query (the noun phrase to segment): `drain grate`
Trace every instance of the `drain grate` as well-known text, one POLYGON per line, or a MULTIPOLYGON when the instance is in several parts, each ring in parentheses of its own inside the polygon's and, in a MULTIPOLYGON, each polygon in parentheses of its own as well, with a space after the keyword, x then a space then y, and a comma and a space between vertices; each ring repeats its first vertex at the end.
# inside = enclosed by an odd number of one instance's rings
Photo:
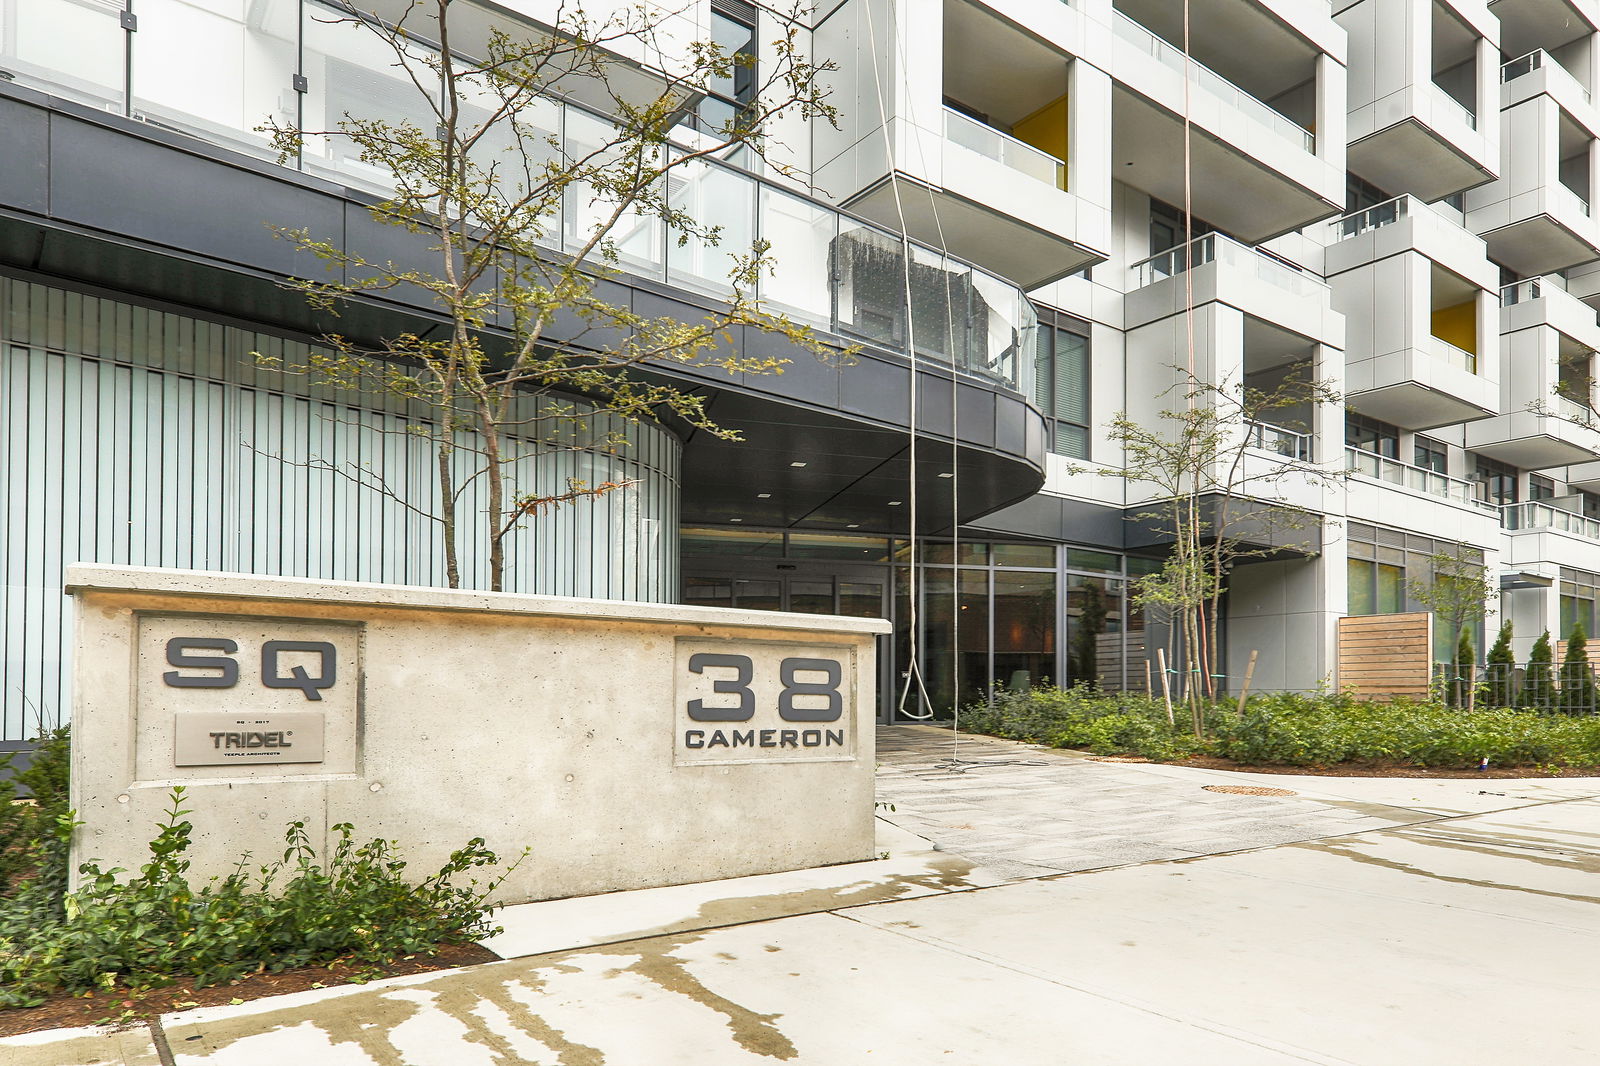
POLYGON ((1288 789, 1257 786, 1229 785, 1207 785, 1202 787, 1204 790, 1235 795, 1281 797, 1298 795, 1297 793, 1288 789))

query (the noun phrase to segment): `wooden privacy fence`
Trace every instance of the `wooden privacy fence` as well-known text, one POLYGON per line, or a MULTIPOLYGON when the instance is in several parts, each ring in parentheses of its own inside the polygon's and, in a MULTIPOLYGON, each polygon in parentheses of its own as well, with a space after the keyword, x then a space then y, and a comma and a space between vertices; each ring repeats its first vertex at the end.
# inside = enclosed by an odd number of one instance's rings
POLYGON ((1425 612, 1345 617, 1338 620, 1337 688, 1357 695, 1380 699, 1427 696, 1432 668, 1432 614, 1425 612))

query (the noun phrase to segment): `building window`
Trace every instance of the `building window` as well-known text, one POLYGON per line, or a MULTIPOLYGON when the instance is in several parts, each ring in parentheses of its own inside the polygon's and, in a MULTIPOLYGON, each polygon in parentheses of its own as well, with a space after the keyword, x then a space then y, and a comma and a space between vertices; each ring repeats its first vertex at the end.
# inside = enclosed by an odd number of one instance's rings
POLYGON ((1046 417, 1050 450, 1060 455, 1082 459, 1090 458, 1089 430, 1090 420, 1090 366, 1087 324, 1041 307, 1037 344, 1034 393, 1035 403, 1046 417))
POLYGON ((756 74, 756 7, 738 0, 713 0, 711 15, 711 38, 731 60, 730 69, 725 77, 711 77, 707 84, 708 94, 697 106, 698 127, 707 133, 716 134, 734 128, 755 102, 756 74))
POLYGON ((1475 467, 1473 479, 1477 485, 1477 496, 1479 500, 1499 505, 1514 503, 1519 500, 1517 469, 1509 465, 1479 456, 1475 458, 1475 467))
MULTIPOLYGON (((1459 543, 1353 521, 1348 525, 1347 566, 1348 615, 1392 614, 1424 609, 1411 593, 1416 585, 1450 580, 1448 572, 1440 573, 1440 557, 1482 567, 1485 558, 1481 550, 1459 543)), ((1454 652, 1456 637, 1448 633, 1448 626, 1436 624, 1432 654, 1437 661, 1447 661, 1454 652)), ((1474 647, 1483 648, 1481 620, 1473 626, 1474 647)))
POLYGON ((1600 596, 1600 576, 1586 571, 1562 567, 1560 571, 1560 633, 1555 636, 1563 641, 1570 635, 1575 624, 1581 623, 1589 636, 1595 636, 1596 601, 1600 596))
POLYGON ((1419 435, 1414 438, 1414 465, 1439 474, 1447 474, 1447 453, 1444 445, 1431 439, 1419 435))
POLYGON ((1352 173, 1347 172, 1346 203, 1345 210, 1347 214, 1367 209, 1392 199, 1391 195, 1352 173))
MULTIPOLYGON (((1183 210, 1153 198, 1150 202, 1150 255, 1156 255, 1186 242, 1183 210)), ((1197 238, 1205 234, 1217 231, 1215 226, 1197 217, 1193 217, 1190 224, 1191 238, 1197 238)))
POLYGON ((1399 429, 1393 425, 1347 411, 1345 419, 1345 441, 1347 446, 1393 459, 1399 459, 1399 429))
POLYGON ((1556 494, 1554 480, 1541 475, 1534 474, 1529 476, 1529 499, 1534 501, 1554 498, 1556 494))
POLYGON ((1581 502, 1581 511, 1584 516, 1591 518, 1600 519, 1600 494, 1587 491, 1579 490, 1577 494, 1581 502))

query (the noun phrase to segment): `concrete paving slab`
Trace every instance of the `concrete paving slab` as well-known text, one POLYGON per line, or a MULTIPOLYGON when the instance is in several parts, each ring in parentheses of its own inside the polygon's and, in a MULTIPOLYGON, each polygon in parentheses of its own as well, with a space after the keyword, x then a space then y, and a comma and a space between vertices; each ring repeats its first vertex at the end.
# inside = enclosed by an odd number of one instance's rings
POLYGON ((61 1029, 9 1037, 0 1039, 0 1061, 7 1066, 160 1066, 160 1061, 151 1032, 147 1027, 139 1026, 123 1030, 114 1030, 107 1027, 88 1027, 61 1029))
POLYGON ((1171 1018, 1202 1020, 1259 1037, 1317 1049, 1342 1061, 1364 1063, 1589 1064, 1600 1046, 1600 1016, 1587 1006, 1600 997, 1600 968, 1593 964, 1600 927, 1600 899, 1570 891, 1576 873, 1517 856, 1429 847, 1408 830, 1386 830, 1357 837, 1170 864, 1136 866, 1001 887, 981 893, 982 910, 949 898, 912 901, 850 912, 852 917, 948 948, 1039 971, 1111 1001, 1164 1004, 1171 1018))
POLYGON ((178 1066, 275 1066, 292 1060, 353 1066, 404 1062, 499 1066, 524 1063, 665 1066, 786 1062, 804 1064, 1052 1063, 1083 1062, 1114 1066, 1170 1061, 1178 1048, 1185 1063, 1247 1065, 1338 1061, 1301 1047, 1240 1036, 1210 1025, 1174 1021, 1158 1010, 1088 995, 1045 974, 995 963, 833 915, 815 915, 500 964, 312 1003, 301 1002, 275 1009, 213 1008, 163 1018, 178 1066))
POLYGON ((1054 873, 1051 869, 1031 869, 1024 873, 984 867, 954 855, 937 852, 920 837, 880 820, 878 842, 888 859, 783 873, 510 906, 496 913, 495 922, 505 931, 480 943, 504 959, 822 911, 942 892, 994 886, 1020 877, 1054 873))

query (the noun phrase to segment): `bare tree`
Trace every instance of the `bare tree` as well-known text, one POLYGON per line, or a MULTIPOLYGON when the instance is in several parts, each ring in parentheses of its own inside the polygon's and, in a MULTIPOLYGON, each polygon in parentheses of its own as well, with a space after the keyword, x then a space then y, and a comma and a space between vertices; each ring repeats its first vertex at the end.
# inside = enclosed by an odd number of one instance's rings
MULTIPOLYGON (((737 151, 748 163, 767 157, 774 125, 782 118, 835 120, 818 67, 802 56, 795 21, 757 57, 709 41, 673 42, 663 35, 669 15, 641 4, 598 22, 564 3, 547 31, 494 29, 467 41, 459 0, 410 0, 389 20, 348 5, 329 17, 370 34, 392 54, 395 76, 415 90, 410 117, 345 115, 328 129, 264 126, 287 157, 315 138, 333 138, 390 179, 392 190, 370 209, 374 220, 414 235, 424 266, 371 258, 302 228, 278 227, 275 232, 326 264, 333 279, 307 277, 290 283, 319 309, 334 313, 363 296, 425 293, 444 328, 358 340, 334 331, 321 339, 327 349, 294 366, 257 358, 322 385, 388 395, 423 413, 408 429, 430 442, 437 475, 437 499, 404 502, 440 523, 448 582, 460 586, 463 531, 485 538, 491 589, 504 588, 507 540, 541 510, 629 488, 628 480, 582 481, 540 493, 519 483, 519 465, 554 448, 604 455, 623 447, 623 433, 595 428, 595 412, 629 422, 670 415, 725 440, 739 435, 711 419, 703 396, 650 367, 715 367, 730 374, 780 372, 786 360, 746 356, 734 341, 736 329, 767 330, 820 357, 835 354, 806 328, 767 309, 753 293, 771 264, 764 241, 726 250, 726 284, 714 311, 695 321, 646 316, 608 298, 600 283, 625 265, 636 230, 665 225, 681 247, 716 248, 725 231, 674 199, 668 176, 690 175, 737 151), (737 77, 756 80, 747 102, 723 120, 705 120, 695 109, 709 87, 737 77), (463 492, 481 480, 487 496, 486 515, 462 514, 463 492), (623 52, 662 58, 663 70, 624 61, 623 52)), ((395 494, 358 472, 362 484, 395 494)))
POLYGON ((1288 549, 1311 550, 1310 531, 1322 522, 1321 514, 1289 499, 1285 490, 1294 482, 1314 487, 1342 482, 1346 471, 1315 462, 1307 450, 1311 438, 1273 425, 1291 411, 1314 411, 1318 405, 1341 403, 1339 394, 1322 382, 1289 377, 1268 391, 1233 382, 1207 382, 1182 367, 1173 367, 1180 379, 1163 397, 1178 402, 1147 424, 1118 413, 1108 424, 1108 436, 1124 450, 1120 469, 1094 469, 1100 475, 1119 478, 1151 497, 1144 510, 1132 516, 1170 536, 1171 548, 1161 568, 1134 583, 1133 606, 1169 616, 1178 637, 1187 699, 1196 736, 1202 732, 1201 702, 1216 695, 1218 621, 1229 575, 1237 564, 1288 549))

